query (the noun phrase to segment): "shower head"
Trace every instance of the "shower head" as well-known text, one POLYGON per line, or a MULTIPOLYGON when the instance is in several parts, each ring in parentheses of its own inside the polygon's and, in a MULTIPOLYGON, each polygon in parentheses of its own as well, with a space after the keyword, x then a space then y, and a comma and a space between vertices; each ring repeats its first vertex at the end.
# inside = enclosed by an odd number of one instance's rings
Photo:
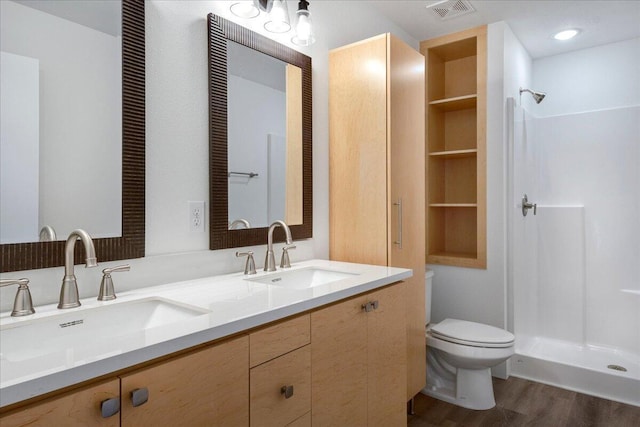
POLYGON ((544 98, 545 98, 546 94, 547 93, 534 91, 533 90, 520 88, 519 91, 520 91, 520 95, 524 92, 528 92, 530 93, 537 104, 541 103, 544 98))

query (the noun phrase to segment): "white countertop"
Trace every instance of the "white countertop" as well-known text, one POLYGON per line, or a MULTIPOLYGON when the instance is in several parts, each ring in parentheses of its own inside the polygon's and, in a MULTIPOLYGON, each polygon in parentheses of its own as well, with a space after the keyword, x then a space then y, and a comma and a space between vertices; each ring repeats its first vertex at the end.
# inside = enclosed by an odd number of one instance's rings
MULTIPOLYGON (((104 343, 104 350, 99 356, 77 357, 82 351, 83 341, 80 337, 66 352, 58 350, 47 353, 47 349, 38 348, 37 362, 30 360, 29 351, 17 352, 5 348, 0 340, 0 407, 8 405, 179 351, 240 332, 411 277, 413 272, 408 269, 347 263, 323 260, 312 260, 293 264, 291 269, 268 273, 260 271, 256 275, 246 276, 241 272, 143 288, 119 294, 116 300, 101 303, 94 298, 81 300, 81 307, 59 311, 54 304, 36 307, 35 315, 13 318, 7 312, 0 315, 0 328, 4 331, 20 327, 48 317, 75 314, 80 318, 87 310, 135 301, 151 297, 165 299, 204 311, 200 316, 130 334, 124 333, 104 343), (294 289, 259 283, 251 280, 311 267, 354 274, 355 275, 326 284, 304 289, 294 289)), ((126 329, 127 319, 113 319, 114 328, 126 329)), ((31 337, 25 336, 23 341, 28 342, 31 337)), ((30 342, 31 347, 39 345, 30 342)))

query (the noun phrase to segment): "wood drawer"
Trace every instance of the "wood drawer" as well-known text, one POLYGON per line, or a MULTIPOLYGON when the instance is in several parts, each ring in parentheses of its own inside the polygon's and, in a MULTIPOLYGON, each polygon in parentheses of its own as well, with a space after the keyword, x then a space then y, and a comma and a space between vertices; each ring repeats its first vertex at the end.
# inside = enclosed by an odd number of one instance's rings
POLYGON ((295 422, 311 410, 311 349, 308 345, 258 366, 250 370, 250 423, 251 427, 262 426, 277 426, 282 427, 295 422), (293 386, 293 394, 287 399, 282 392, 283 386, 293 386))
POLYGON ((254 367, 310 343, 310 315, 306 314, 276 324, 257 331, 250 334, 250 367, 254 367))
POLYGON ((30 405, 18 409, 5 415, 0 416, 0 426, 5 427, 17 427, 32 426, 37 427, 60 426, 78 427, 91 426, 118 427, 120 423, 120 414, 116 414, 107 418, 101 418, 101 402, 107 399, 118 398, 120 394, 120 385, 117 379, 95 384, 30 405))

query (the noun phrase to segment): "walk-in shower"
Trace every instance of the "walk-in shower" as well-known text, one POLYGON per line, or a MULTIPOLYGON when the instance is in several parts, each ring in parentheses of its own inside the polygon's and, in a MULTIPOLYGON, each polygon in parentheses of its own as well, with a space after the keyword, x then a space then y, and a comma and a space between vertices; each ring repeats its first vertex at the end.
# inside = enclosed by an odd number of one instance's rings
MULTIPOLYGON (((640 406, 640 283, 638 278, 640 253, 640 160, 639 105, 546 116, 537 115, 541 106, 533 105, 529 112, 512 97, 507 102, 509 136, 508 155, 509 285, 511 293, 512 326, 516 337, 516 353, 511 362, 512 375, 546 383, 640 406), (523 194, 529 207, 535 203, 536 215, 523 215, 523 194)), ((531 93, 538 104, 542 99, 536 92, 520 89, 531 93)))

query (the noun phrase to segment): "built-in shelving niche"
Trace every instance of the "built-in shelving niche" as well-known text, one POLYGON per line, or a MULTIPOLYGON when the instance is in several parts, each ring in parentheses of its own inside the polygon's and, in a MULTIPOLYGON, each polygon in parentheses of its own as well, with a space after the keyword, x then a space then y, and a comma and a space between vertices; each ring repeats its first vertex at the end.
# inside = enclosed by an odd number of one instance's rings
POLYGON ((426 263, 478 268, 486 268, 486 27, 480 27, 458 33, 421 42, 421 51, 426 59, 427 82, 426 89, 427 115, 426 130, 427 158, 426 189, 427 211, 426 219, 427 239, 426 263))

